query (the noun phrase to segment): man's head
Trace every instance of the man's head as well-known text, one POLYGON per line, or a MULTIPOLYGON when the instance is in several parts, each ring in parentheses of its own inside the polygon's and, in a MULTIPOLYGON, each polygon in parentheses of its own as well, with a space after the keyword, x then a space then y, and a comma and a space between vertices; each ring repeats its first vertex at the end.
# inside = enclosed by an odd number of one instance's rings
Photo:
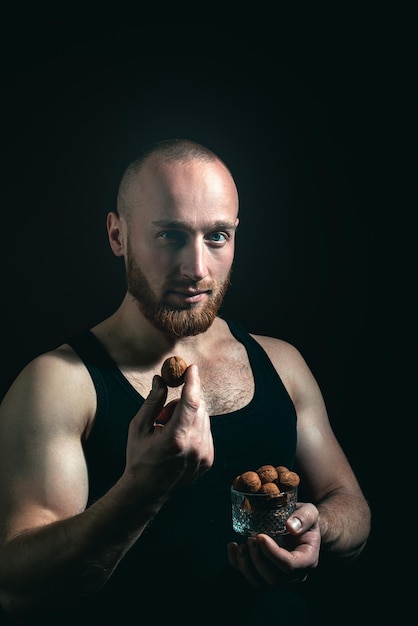
POLYGON ((125 257, 128 293, 135 299, 140 310, 151 323, 166 334, 177 336, 187 336, 204 332, 214 320, 229 284, 234 252, 235 232, 238 222, 238 195, 234 181, 227 167, 212 151, 192 141, 175 139, 160 142, 148 147, 126 170, 121 182, 118 197, 118 215, 111 213, 108 218, 109 237, 114 254, 125 257))

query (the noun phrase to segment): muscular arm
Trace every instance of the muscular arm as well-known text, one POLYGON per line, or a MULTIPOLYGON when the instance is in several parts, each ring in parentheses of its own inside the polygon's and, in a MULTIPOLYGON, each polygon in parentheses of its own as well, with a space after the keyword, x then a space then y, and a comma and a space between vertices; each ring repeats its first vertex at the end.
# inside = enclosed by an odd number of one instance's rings
POLYGON ((307 493, 311 494, 311 501, 318 507, 322 550, 347 562, 357 557, 365 546, 370 530, 370 509, 351 467, 331 429, 324 409, 318 411, 319 415, 310 416, 308 408, 299 412, 301 423, 298 428, 297 465, 306 487, 307 493))
POLYGON ((121 560, 177 484, 205 470, 213 460, 208 415, 196 399, 201 397, 196 371, 188 372, 179 408, 166 428, 153 431, 152 425, 165 400, 166 390, 159 380, 138 415, 131 422, 128 438, 126 467, 123 475, 109 492, 87 509, 88 477, 81 443, 94 413, 94 391, 89 378, 69 353, 42 356, 28 366, 13 385, 3 402, 0 415, 0 575, 0 601, 7 611, 16 615, 46 607, 65 605, 99 589, 108 579, 121 560), (149 474, 156 475, 157 480, 153 482, 149 474))
POLYGON ((297 434, 298 438, 296 459, 297 469, 300 474, 305 493, 309 494, 309 500, 318 507, 322 549, 335 556, 348 561, 359 555, 367 540, 370 530, 370 509, 352 469, 332 430, 322 395, 317 383, 303 358, 295 348, 286 343, 263 337, 255 337, 268 353, 288 390, 297 410, 297 434))

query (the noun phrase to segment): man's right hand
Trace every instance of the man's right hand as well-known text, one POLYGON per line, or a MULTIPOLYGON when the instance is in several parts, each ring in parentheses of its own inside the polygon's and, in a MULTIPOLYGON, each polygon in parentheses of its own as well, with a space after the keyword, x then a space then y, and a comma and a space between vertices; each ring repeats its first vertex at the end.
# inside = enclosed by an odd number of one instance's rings
POLYGON ((185 374, 185 380, 180 399, 173 404, 171 417, 163 424, 156 423, 163 409, 167 394, 167 388, 160 376, 154 376, 152 390, 143 405, 131 422, 128 434, 126 467, 122 481, 130 481, 130 485, 153 498, 165 500, 174 489, 181 485, 193 482, 201 474, 212 466, 214 459, 214 450, 209 417, 201 392, 200 380, 197 365, 191 364, 185 374))

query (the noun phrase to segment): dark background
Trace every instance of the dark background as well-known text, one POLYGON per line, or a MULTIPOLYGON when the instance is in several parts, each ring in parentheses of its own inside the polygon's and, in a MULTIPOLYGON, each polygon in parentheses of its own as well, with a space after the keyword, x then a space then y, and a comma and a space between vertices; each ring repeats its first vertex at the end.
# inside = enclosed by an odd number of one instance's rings
POLYGON ((146 142, 171 136, 186 136, 208 145, 226 161, 235 176, 241 195, 241 216, 233 281, 221 313, 242 323, 252 332, 282 337, 300 348, 324 392, 332 423, 372 506, 375 526, 361 562, 339 577, 318 574, 307 591, 325 624, 360 622, 402 611, 400 590, 409 528, 395 502, 397 490, 409 484, 402 471, 409 466, 407 421, 413 423, 412 392, 415 376, 411 311, 416 281, 413 270, 415 198, 412 193, 412 156, 415 148, 416 22, 408 4, 393 7, 351 3, 316 3, 285 12, 279 2, 274 12, 247 13, 239 4, 180 12, 161 7, 146 13, 121 5, 89 10, 63 4, 58 15, 52 5, 19 8, 3 14, 1 48, 2 121, 1 396, 24 365, 37 354, 62 343, 69 334, 98 322, 117 307, 124 293, 122 265, 109 250, 105 226, 106 213, 114 208, 117 186, 124 167, 146 142), (389 504, 393 508, 389 519, 383 518, 389 504))

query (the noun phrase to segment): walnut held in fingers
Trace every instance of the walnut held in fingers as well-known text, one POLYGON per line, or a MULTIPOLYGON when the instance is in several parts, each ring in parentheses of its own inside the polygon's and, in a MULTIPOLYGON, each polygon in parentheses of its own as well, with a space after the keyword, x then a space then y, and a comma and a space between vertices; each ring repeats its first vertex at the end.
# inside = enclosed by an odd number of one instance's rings
POLYGON ((187 368, 188 367, 185 361, 179 356, 171 356, 166 359, 163 364, 161 370, 161 376, 166 384, 171 387, 176 387, 180 385, 184 382, 184 375, 187 368))

